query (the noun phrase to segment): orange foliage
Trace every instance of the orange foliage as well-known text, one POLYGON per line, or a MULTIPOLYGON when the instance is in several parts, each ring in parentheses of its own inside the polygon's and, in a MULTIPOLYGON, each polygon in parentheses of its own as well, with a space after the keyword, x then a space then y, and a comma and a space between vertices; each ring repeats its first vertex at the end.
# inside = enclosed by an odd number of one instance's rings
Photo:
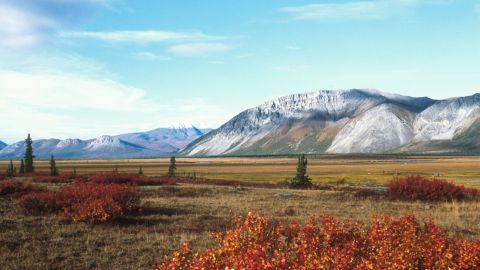
POLYGON ((292 222, 286 226, 266 219, 250 212, 244 219, 236 218, 234 227, 222 233, 214 234, 217 243, 215 247, 201 252, 193 252, 186 243, 182 248, 154 265, 152 269, 192 269, 253 269, 336 269, 349 270, 378 269, 480 269, 480 241, 474 243, 450 238, 445 232, 430 221, 421 226, 411 214, 400 218, 374 218, 371 226, 365 226, 358 222, 342 221, 327 216, 322 218, 320 224, 313 217, 303 227, 297 222, 292 222))

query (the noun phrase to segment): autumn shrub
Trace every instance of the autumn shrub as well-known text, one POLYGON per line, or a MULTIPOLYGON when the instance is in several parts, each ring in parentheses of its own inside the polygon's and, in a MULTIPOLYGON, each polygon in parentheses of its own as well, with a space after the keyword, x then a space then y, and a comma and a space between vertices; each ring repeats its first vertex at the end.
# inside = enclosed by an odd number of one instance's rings
POLYGON ((409 176, 407 177, 399 177, 389 182, 387 192, 388 197, 394 200, 417 201, 417 200, 424 201, 447 201, 471 199, 478 197, 478 190, 474 189, 468 189, 463 186, 453 184, 445 180, 437 179, 427 179, 421 176, 409 176))
POLYGON ((7 178, 6 174, 0 173, 0 181, 7 179, 7 178))
POLYGON ((89 181, 96 183, 107 184, 134 184, 139 180, 141 176, 138 174, 131 174, 117 173, 113 172, 111 173, 101 173, 93 175, 89 177, 89 181))
POLYGON ((79 222, 83 221, 91 223, 101 223, 112 220, 132 212, 138 207, 140 195, 137 187, 132 185, 118 184, 108 184, 86 183, 80 181, 76 181, 70 185, 66 186, 55 192, 46 192, 35 194, 27 194, 21 197, 18 203, 27 213, 57 213, 60 218, 68 221, 79 222))
POLYGON ((178 184, 175 177, 163 176, 160 177, 142 177, 135 181, 135 185, 136 184, 140 186, 153 186, 170 185, 174 185, 178 184))
POLYGON ((27 173, 21 173, 17 175, 20 177, 29 177, 33 178, 40 177, 46 177, 50 176, 50 173, 46 172, 36 171, 37 172, 27 173))
POLYGON ((56 176, 41 176, 39 177, 35 177, 31 180, 34 182, 39 183, 68 183, 72 181, 73 180, 62 178, 64 177, 56 176))
POLYGON ((29 193, 25 194, 19 199, 18 203, 23 209, 26 213, 33 214, 38 214, 55 213, 61 209, 61 205, 57 203, 57 196, 58 192, 50 191, 45 191, 47 192, 29 193))
POLYGON ((217 243, 214 247, 201 251, 193 252, 187 244, 155 264, 151 269, 252 269, 340 269, 344 270, 383 269, 480 269, 480 241, 474 242, 453 239, 431 221, 421 224, 413 216, 409 215, 399 218, 374 218, 370 226, 366 226, 359 222, 340 221, 332 217, 321 217, 320 222, 313 218, 303 225, 295 221, 288 224, 277 223, 250 212, 245 218, 236 218, 234 227, 223 232, 212 234, 217 243))
POLYGON ((5 180, 0 182, 0 196, 7 195, 11 195, 15 197, 18 197, 28 193, 33 193, 42 192, 46 190, 45 188, 38 186, 33 185, 25 184, 19 181, 13 180, 5 180))

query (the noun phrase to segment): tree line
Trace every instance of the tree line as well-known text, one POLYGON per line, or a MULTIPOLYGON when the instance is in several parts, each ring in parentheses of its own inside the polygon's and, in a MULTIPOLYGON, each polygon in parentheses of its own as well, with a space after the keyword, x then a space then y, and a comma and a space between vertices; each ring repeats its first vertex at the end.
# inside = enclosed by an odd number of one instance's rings
MULTIPOLYGON (((312 185, 311 179, 307 174, 307 170, 308 160, 303 154, 298 157, 296 172, 295 177, 287 181, 287 185, 291 187, 311 187, 312 185)), ((35 169, 34 164, 34 159, 35 157, 33 149, 33 141, 29 133, 25 141, 25 150, 24 154, 23 159, 20 160, 20 165, 19 174, 34 173, 35 169)), ((54 177, 59 175, 59 171, 56 165, 57 164, 52 153, 49 163, 50 165, 50 175, 54 177)), ((172 177, 176 177, 176 169, 177 169, 175 157, 170 157, 170 164, 168 170, 168 176, 172 177)), ((16 170, 13 163, 12 159, 7 167, 7 176, 12 177, 16 175, 16 170)), ((141 168, 140 166, 138 174, 142 175, 144 174, 142 166, 141 168)), ((115 166, 114 171, 116 173, 118 173, 118 168, 119 167, 115 166)), ((76 174, 76 170, 74 167, 74 174, 76 174)))

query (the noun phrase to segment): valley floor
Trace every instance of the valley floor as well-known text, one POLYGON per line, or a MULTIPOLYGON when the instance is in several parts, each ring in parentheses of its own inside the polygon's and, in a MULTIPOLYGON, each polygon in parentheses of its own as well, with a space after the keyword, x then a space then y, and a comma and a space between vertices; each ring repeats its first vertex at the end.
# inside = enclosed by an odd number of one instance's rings
MULTIPOLYGON (((212 242, 209 237, 210 232, 223 230, 231 225, 232 214, 244 215, 247 211, 253 211, 278 220, 296 219, 304 221, 312 216, 331 215, 344 219, 354 219, 369 222, 373 214, 378 215, 400 216, 409 213, 415 214, 418 219, 423 220, 431 217, 452 235, 468 239, 480 239, 480 202, 426 203, 391 202, 382 200, 357 198, 352 192, 338 191, 270 189, 226 187, 203 185, 181 184, 175 186, 142 187, 142 212, 112 223, 94 226, 82 223, 66 223, 59 221, 53 216, 26 216, 21 213, 12 200, 6 197, 0 197, 0 261, 3 269, 148 269, 154 262, 178 247, 184 242, 189 241, 194 249, 211 246, 212 242)), ((53 189, 57 185, 49 184, 53 189)))
MULTIPOLYGON (((352 156, 323 155, 325 156, 309 157, 308 173, 315 183, 323 184, 340 182, 352 185, 380 185, 384 184, 395 176, 414 175, 421 175, 428 178, 433 177, 445 179, 463 185, 480 188, 480 156, 381 156, 377 155, 356 157, 352 156)), ((297 162, 296 157, 287 158, 281 157, 265 157, 263 158, 177 158, 177 171, 179 175, 194 175, 210 179, 221 179, 277 183, 294 176, 297 162)), ((161 159, 99 160, 56 160, 60 172, 70 172, 75 168, 79 174, 90 174, 114 170, 116 166, 119 172, 137 173, 141 167, 146 175, 164 175, 168 172, 169 158, 161 159)), ((48 171, 48 161, 36 161, 35 165, 38 171, 48 171)), ((8 161, 0 161, 0 171, 5 171, 8 161)), ((17 169, 20 164, 16 164, 17 169)))

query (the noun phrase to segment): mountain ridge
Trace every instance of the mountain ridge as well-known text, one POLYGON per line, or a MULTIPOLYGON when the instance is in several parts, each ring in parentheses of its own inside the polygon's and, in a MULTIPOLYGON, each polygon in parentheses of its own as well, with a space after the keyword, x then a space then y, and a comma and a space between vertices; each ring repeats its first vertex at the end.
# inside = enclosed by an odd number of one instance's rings
MULTIPOLYGON (((187 144, 198 137, 210 131, 210 129, 200 129, 193 126, 189 127, 182 126, 177 128, 160 128, 144 132, 128 133, 114 136, 104 135, 97 138, 85 140, 71 138, 62 140, 58 139, 42 139, 33 141, 34 154, 37 158, 44 159, 49 157, 53 154, 57 158, 67 158, 71 159, 80 158, 89 158, 93 159, 110 158, 131 158, 135 157, 140 158, 170 155, 176 153, 187 144)), ((0 159, 18 159, 22 157, 25 146, 25 141, 21 141, 7 146, 0 150, 0 159)))
MULTIPOLYGON (((271 154, 320 153, 381 153, 407 150, 409 144, 425 141, 437 141, 443 138, 451 140, 474 124, 480 109, 480 94, 469 96, 437 100, 426 97, 412 97, 386 93, 371 89, 351 89, 349 90, 322 90, 308 93, 285 96, 265 102, 256 107, 245 110, 217 129, 189 144, 181 153, 188 156, 271 154)), ((462 144, 459 140, 455 145, 462 144)))

